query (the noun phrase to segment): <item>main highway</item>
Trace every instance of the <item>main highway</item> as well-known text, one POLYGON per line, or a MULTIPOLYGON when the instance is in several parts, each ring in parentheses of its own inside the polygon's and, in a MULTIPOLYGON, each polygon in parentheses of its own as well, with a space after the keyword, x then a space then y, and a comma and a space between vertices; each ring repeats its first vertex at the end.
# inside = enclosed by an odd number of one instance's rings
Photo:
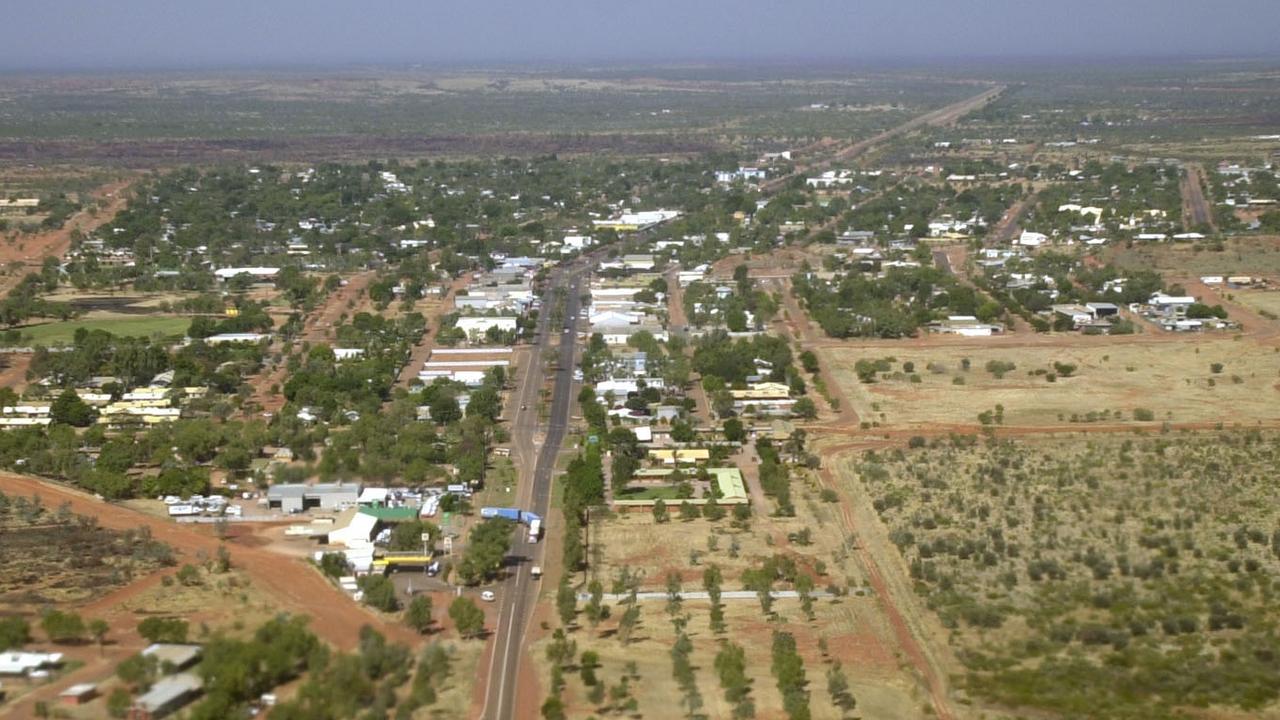
MULTIPOLYGON (((512 435, 515 454, 522 470, 517 500, 521 508, 547 518, 557 460, 569 424, 574 400, 573 374, 581 282, 589 256, 570 265, 556 268, 550 273, 539 318, 537 342, 517 389, 518 408, 513 415, 512 435), (544 356, 551 347, 556 348, 553 390, 548 416, 544 425, 539 415, 539 395, 544 376, 544 356), (552 324, 555 288, 565 288, 562 322, 552 324), (542 429, 546 431, 539 446, 537 436, 542 429)), ((542 564, 542 544, 528 542, 526 529, 522 525, 513 544, 507 566, 508 573, 498 592, 500 603, 488 673, 483 719, 504 720, 515 717, 518 674, 526 629, 537 601, 539 581, 531 576, 530 568, 542 564)), ((524 702, 538 703, 538 698, 522 698, 524 702)))

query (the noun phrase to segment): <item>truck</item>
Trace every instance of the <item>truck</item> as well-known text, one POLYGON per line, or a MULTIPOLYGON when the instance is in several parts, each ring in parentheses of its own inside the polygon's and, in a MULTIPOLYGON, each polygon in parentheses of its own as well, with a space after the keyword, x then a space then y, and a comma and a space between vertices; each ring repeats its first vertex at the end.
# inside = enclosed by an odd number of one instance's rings
POLYGON ((541 523, 541 517, 535 513, 521 510, 517 508, 483 507, 480 512, 481 517, 485 519, 493 519, 498 518, 510 520, 524 524, 529 525, 535 522, 541 523))
POLYGON ((528 542, 535 543, 539 541, 541 533, 541 518, 535 518, 530 521, 528 527, 528 542))

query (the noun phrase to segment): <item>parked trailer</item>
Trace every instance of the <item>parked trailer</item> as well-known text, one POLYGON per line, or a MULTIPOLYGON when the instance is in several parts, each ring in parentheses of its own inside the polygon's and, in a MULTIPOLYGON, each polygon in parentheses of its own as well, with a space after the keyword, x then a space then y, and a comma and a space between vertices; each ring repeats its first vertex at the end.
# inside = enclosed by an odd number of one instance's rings
POLYGON ((535 513, 525 511, 515 508, 483 507, 480 513, 482 518, 487 519, 493 519, 498 518, 510 520, 528 525, 534 522, 541 522, 541 517, 535 513))

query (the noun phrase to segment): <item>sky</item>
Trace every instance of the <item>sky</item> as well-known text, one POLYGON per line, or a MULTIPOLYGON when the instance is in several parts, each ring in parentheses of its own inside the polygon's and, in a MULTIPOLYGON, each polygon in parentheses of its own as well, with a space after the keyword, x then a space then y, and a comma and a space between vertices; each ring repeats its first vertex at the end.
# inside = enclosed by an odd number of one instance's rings
POLYGON ((0 70, 115 69, 495 63, 753 61, 794 60, 848 61, 1021 57, 1191 57, 1280 55, 1280 10, 1272 0, 335 0, 4 0, 0 36, 0 70))

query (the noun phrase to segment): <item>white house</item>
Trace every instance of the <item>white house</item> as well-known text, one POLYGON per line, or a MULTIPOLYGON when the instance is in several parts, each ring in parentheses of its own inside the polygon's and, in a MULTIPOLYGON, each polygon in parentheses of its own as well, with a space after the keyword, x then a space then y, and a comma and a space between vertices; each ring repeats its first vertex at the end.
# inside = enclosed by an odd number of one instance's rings
POLYGON ((1015 242, 1016 245, 1031 247, 1038 247, 1049 242, 1047 235, 1040 233, 1024 230, 1015 242))
POLYGON ((504 332, 516 330, 518 319, 514 316, 477 316, 473 317, 462 317, 457 320, 456 327, 464 332, 469 338, 474 339, 482 338, 491 328, 496 328, 504 332))
POLYGON ((275 278, 280 272, 280 268, 276 267, 233 267, 231 268, 223 268, 214 270, 214 274, 217 279, 224 282, 236 277, 244 275, 250 277, 255 280, 270 280, 275 278))

